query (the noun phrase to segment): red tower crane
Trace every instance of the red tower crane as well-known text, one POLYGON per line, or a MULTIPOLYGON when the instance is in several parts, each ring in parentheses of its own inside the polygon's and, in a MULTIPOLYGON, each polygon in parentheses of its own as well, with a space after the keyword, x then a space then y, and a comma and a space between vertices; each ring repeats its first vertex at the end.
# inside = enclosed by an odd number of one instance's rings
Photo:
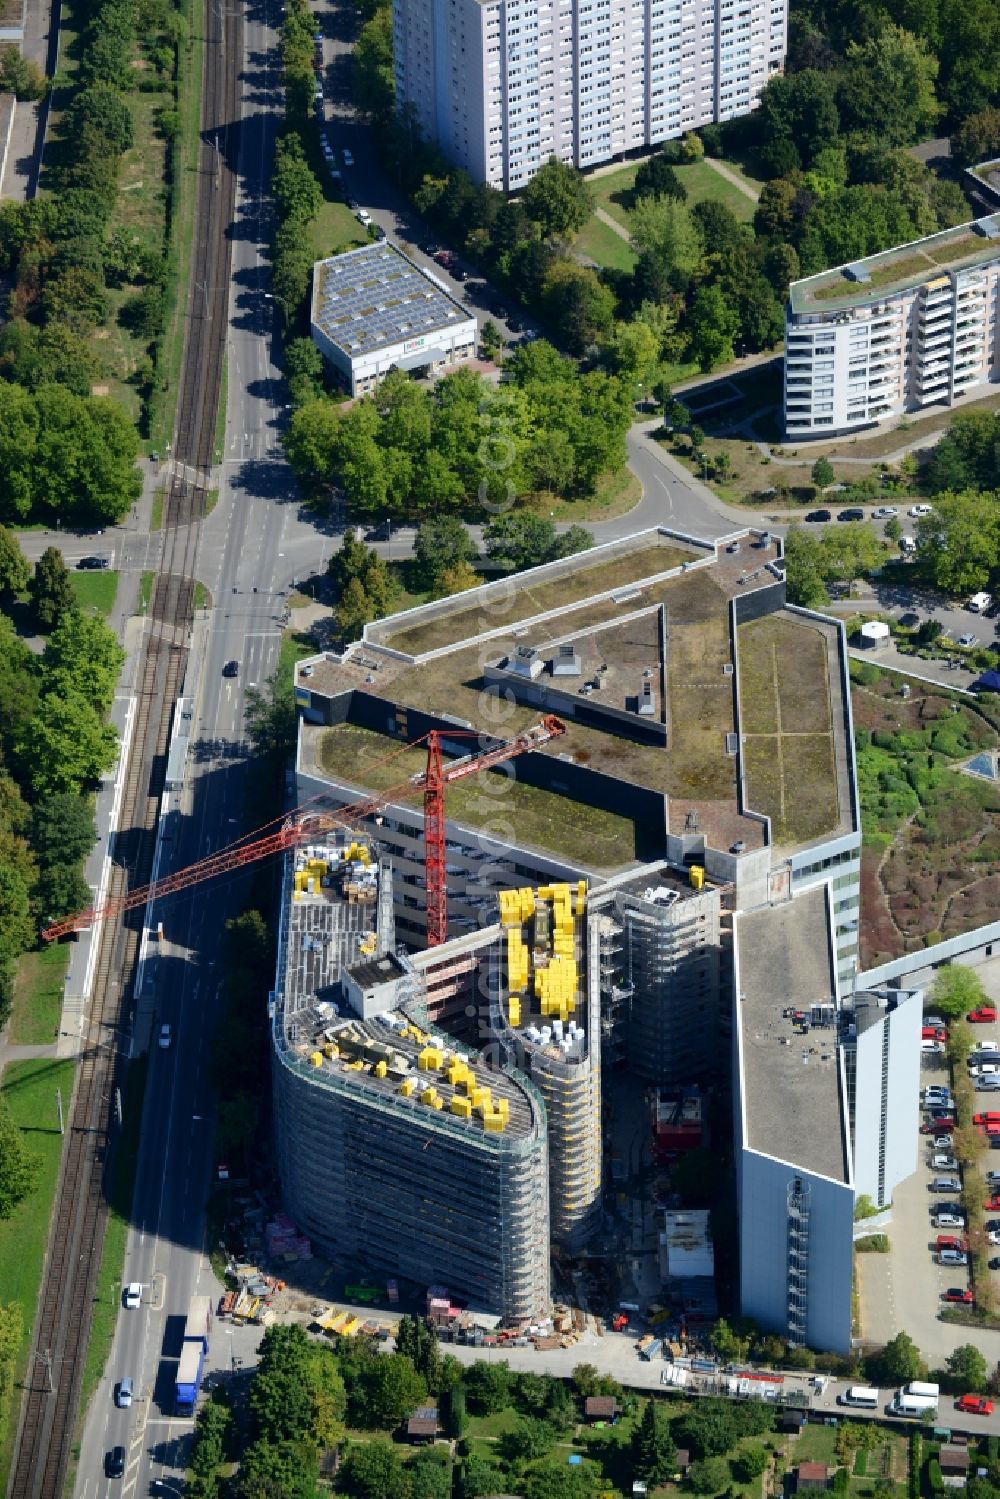
POLYGON ((384 792, 357 800, 334 810, 320 810, 308 802, 283 817, 273 831, 258 830, 258 836, 232 844, 179 871, 101 903, 48 926, 41 935, 49 941, 88 928, 105 919, 146 904, 151 899, 166 895, 295 847, 315 841, 337 827, 359 823, 399 799, 423 793, 425 850, 427 941, 430 947, 445 941, 447 934, 447 892, 445 858, 445 789, 449 783, 490 768, 543 745, 567 732, 564 722, 552 715, 487 751, 443 763, 441 738, 479 737, 475 731, 434 730, 396 753, 427 742, 427 768, 384 792))

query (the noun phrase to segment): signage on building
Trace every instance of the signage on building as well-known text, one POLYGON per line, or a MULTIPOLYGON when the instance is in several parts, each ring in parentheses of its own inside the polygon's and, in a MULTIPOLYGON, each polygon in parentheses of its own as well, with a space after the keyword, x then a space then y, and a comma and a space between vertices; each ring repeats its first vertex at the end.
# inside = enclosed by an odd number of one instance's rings
POLYGON ((423 348, 425 344, 425 336, 420 337, 412 340, 405 341, 403 345, 403 352, 406 354, 423 348))

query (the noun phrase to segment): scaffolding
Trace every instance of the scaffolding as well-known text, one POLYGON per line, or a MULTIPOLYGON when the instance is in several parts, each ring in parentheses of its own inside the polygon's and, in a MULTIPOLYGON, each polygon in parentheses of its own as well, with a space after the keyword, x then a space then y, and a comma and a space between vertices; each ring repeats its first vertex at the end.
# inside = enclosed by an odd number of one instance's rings
POLYGON ((495 1030, 530 1075, 544 1102, 548 1131, 550 1226, 553 1242, 572 1253, 581 1248, 598 1223, 602 1182, 601 1107, 600 991, 591 957, 585 881, 499 892, 502 933, 493 948, 490 982, 495 1030))

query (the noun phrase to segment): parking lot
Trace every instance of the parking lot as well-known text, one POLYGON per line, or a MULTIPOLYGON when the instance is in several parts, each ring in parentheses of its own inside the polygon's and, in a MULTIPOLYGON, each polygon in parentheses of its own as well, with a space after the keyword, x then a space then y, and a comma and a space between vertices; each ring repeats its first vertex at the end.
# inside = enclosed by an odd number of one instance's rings
MULTIPOLYGON (((959 1194, 943 1188, 943 1180, 961 1178, 962 1173, 952 1166, 946 1130, 935 1146, 933 1134, 919 1134, 916 1171, 895 1191, 887 1254, 867 1253, 858 1257, 862 1336, 865 1342, 885 1343, 901 1330, 911 1334, 931 1368, 940 1367, 949 1353, 962 1343, 973 1341, 991 1364, 1000 1361, 1000 1330, 981 1330, 939 1320, 945 1293, 953 1289, 963 1291, 969 1287, 968 1268, 958 1263, 940 1263, 937 1242, 939 1235, 962 1239, 963 1226, 936 1225, 936 1211, 959 1201, 959 1194), (935 1182, 941 1183, 941 1190, 931 1189, 935 1182)), ((944 1056, 931 1050, 935 1038, 928 1037, 921 1070, 922 1105, 926 1099, 926 1088, 951 1088, 950 1070, 944 1056)), ((993 1003, 1000 1003, 1000 962, 993 960, 977 970, 993 1003)), ((1000 1026, 996 1022, 973 1025, 974 1043, 1000 1052, 1000 1026)), ((1000 1171, 1000 1151, 986 1150, 976 1168, 982 1181, 984 1203, 988 1196, 985 1171, 1000 1171)), ((1000 1091, 976 1091, 976 1112, 996 1111, 1000 1116, 1000 1091)), ((1000 1220, 1000 1208, 986 1220, 1000 1220)), ((1000 1259, 1000 1243, 990 1251, 1000 1259)), ((994 1281, 1000 1284, 1000 1271, 993 1270, 994 1281)), ((929 1117, 922 1106, 920 1124, 929 1117)))

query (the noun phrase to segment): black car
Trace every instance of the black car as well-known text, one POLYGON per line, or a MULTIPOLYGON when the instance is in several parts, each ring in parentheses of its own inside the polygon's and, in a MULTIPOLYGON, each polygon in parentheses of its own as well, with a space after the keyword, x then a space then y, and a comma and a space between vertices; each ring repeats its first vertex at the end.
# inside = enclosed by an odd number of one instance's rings
POLYGON ((108 1478, 120 1478, 124 1475, 125 1465, 125 1450, 123 1446, 117 1445, 107 1452, 105 1459, 105 1473, 108 1478))
POLYGON ((450 274, 457 282, 462 282, 466 281, 468 273, 460 266, 457 265, 450 268, 450 274))
POLYGON ((76 563, 77 570, 103 570, 108 568, 110 560, 106 555, 93 555, 81 559, 76 563))
POLYGON ((832 518, 831 510, 820 508, 807 513, 804 518, 806 522, 820 523, 825 522, 829 522, 832 518))
POLYGON ((861 521, 865 519, 865 514, 862 508, 849 507, 839 512, 837 517, 838 521, 844 522, 851 521, 861 521))
POLYGON ((435 243, 430 242, 421 246, 423 253, 432 259, 440 252, 441 247, 435 243))
POLYGON ((224 677, 230 678, 234 678, 238 676, 239 666, 238 660, 232 659, 225 663, 222 673, 224 677))
POLYGON ((392 531, 391 523, 387 521, 368 531, 365 535, 365 542, 373 542, 388 541, 391 539, 392 531))
POLYGON ((920 623, 920 617, 915 611, 906 611, 900 616, 898 621, 899 625, 905 628, 916 628, 920 623))

